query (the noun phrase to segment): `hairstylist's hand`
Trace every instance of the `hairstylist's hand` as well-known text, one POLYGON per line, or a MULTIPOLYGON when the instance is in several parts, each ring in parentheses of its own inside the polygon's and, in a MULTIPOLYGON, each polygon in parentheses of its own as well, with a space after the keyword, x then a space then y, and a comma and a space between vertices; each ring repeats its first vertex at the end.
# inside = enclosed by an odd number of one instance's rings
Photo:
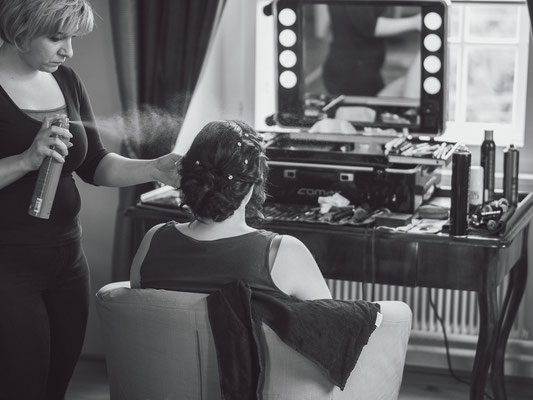
POLYGON ((68 149, 73 144, 69 142, 73 135, 66 129, 55 126, 49 126, 54 117, 47 117, 43 122, 41 128, 38 132, 29 148, 22 153, 23 159, 30 170, 35 170, 40 167, 45 157, 50 156, 59 162, 64 163, 64 158, 68 153, 68 149))
POLYGON ((169 153, 154 160, 154 171, 153 176, 154 180, 176 188, 179 187, 181 178, 179 174, 180 164, 182 156, 174 153, 169 153))

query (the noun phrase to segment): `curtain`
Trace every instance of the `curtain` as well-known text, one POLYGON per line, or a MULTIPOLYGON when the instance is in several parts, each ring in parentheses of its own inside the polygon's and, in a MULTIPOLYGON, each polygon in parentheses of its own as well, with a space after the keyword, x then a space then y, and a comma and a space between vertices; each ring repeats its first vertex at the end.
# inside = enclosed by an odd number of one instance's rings
MULTIPOLYGON (((212 28, 215 22, 219 0, 138 0, 138 13, 139 55, 142 60, 139 64, 139 101, 142 106, 147 106, 151 109, 169 111, 177 116, 184 116, 196 84, 208 46, 212 28)), ((160 140, 156 145, 147 146, 141 153, 143 158, 152 158, 159 155, 157 150, 164 148, 166 152, 174 148, 178 132, 174 135, 161 135, 160 140)))
MULTIPOLYGON (((213 29, 217 23, 226 0, 110 0, 109 3, 115 56, 120 95, 123 111, 123 128, 127 133, 122 140, 121 154, 128 157, 146 159, 154 158, 172 151, 198 79, 206 54, 213 29), (157 129, 152 128, 157 123, 157 129)), ((131 258, 135 250, 133 240, 131 219, 125 216, 126 209, 135 204, 140 194, 154 188, 153 183, 120 189, 115 229, 112 263, 112 281, 128 280, 131 258)))

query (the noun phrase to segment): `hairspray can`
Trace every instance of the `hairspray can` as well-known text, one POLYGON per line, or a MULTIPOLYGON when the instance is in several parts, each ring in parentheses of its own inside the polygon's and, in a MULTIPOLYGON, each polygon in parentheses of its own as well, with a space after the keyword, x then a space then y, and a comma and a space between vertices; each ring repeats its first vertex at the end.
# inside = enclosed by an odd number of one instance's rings
MULTIPOLYGON (((61 172, 63 167, 63 163, 57 161, 50 156, 47 156, 44 160, 40 168, 28 212, 31 215, 40 218, 49 219, 58 184, 61 172)), ((50 125, 55 125, 67 129, 69 128, 69 121, 66 115, 59 114, 55 119, 51 121, 50 125)))
POLYGON ((485 137, 483 142, 481 146, 480 163, 484 170, 484 202, 489 202, 494 199, 495 181, 495 157, 496 147, 495 143, 493 139, 493 130, 485 130, 485 137))
POLYGON ((450 223, 450 235, 459 236, 467 235, 468 221, 468 203, 469 179, 471 160, 471 154, 464 146, 459 148, 452 154, 452 171, 451 194, 450 223))
POLYGON ((503 151, 504 157, 504 166, 503 189, 503 196, 508 200, 509 204, 514 205, 518 204, 518 182, 519 160, 519 152, 512 144, 503 151))

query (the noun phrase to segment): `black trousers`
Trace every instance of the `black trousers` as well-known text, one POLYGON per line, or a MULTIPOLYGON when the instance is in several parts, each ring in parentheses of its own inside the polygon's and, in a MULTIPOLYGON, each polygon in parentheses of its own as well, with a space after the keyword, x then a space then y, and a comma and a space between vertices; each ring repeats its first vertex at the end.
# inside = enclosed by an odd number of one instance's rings
POLYGON ((58 246, 0 246, 0 400, 63 400, 68 385, 82 348, 88 315, 89 295, 89 280, 88 265, 79 240, 58 246))

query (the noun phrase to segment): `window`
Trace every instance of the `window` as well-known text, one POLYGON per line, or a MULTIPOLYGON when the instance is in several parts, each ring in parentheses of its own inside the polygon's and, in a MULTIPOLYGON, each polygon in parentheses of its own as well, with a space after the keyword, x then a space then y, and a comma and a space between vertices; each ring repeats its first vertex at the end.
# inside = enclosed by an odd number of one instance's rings
POLYGON ((448 112, 445 138, 467 144, 480 144, 483 139, 483 133, 486 128, 494 130, 496 144, 503 147, 511 143, 522 147, 524 143, 529 37, 529 18, 526 2, 462 2, 456 1, 450 6, 448 18, 448 112))

